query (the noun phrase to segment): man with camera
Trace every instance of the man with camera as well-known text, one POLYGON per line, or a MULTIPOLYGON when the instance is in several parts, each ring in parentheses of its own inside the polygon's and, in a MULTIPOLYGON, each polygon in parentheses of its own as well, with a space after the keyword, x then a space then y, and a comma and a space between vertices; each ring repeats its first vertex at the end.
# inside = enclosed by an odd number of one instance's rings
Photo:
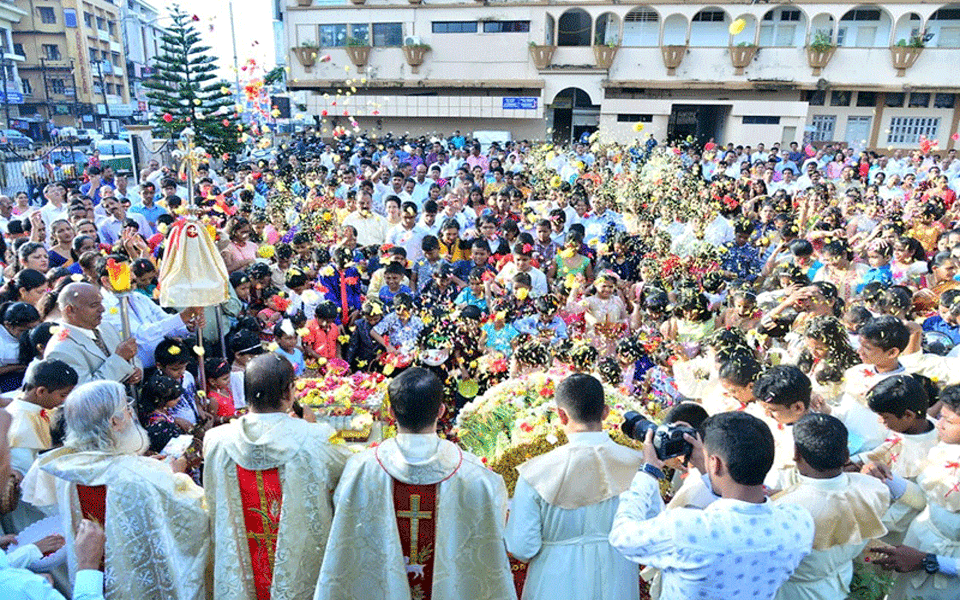
POLYGON ((577 373, 569 376, 558 385, 555 396, 560 420, 569 442, 545 454, 531 459, 518 467, 519 476, 505 533, 507 549, 516 559, 530 562, 522 596, 524 600, 552 600, 556 598, 571 600, 637 600, 639 596, 638 568, 611 547, 608 538, 621 493, 626 491, 642 459, 640 453, 614 442, 601 426, 609 411, 604 401, 604 390, 599 380, 588 374, 577 373), (583 568, 571 570, 569 565, 579 565, 583 568))
POLYGON ((703 423, 703 441, 686 433, 685 438, 693 447, 691 459, 697 468, 708 475, 712 489, 721 498, 702 510, 679 508, 665 512, 659 488, 665 458, 658 455, 654 442, 654 429, 648 428, 644 442, 644 464, 635 476, 630 489, 620 496, 620 503, 610 536, 610 543, 630 560, 660 569, 663 573, 662 600, 713 600, 751 598, 771 599, 812 548, 814 525, 810 513, 796 505, 773 505, 767 501, 762 482, 774 461, 774 444, 770 428, 756 417, 740 412, 729 412, 712 416, 703 423))

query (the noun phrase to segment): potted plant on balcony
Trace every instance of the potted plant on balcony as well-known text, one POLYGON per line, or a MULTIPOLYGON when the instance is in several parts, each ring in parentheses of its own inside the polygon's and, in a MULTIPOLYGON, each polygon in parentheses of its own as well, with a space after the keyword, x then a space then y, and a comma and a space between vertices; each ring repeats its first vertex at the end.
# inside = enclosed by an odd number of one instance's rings
POLYGON ((677 68, 682 62, 689 45, 683 45, 665 45, 661 46, 662 58, 667 71, 667 76, 675 76, 677 68))
POLYGON ((734 46, 729 47, 731 62, 735 69, 735 75, 743 75, 745 69, 752 61, 756 55, 758 50, 757 46, 750 42, 742 42, 734 46))
POLYGON ((909 40, 902 39, 898 41, 896 45, 890 48, 894 68, 897 69, 897 77, 901 77, 905 76, 905 71, 913 66, 925 46, 926 42, 930 40, 933 35, 924 30, 923 32, 912 36, 909 40))
POLYGON ((598 45, 593 45, 593 50, 597 66, 602 69, 609 69, 613 62, 620 46, 616 40, 614 40, 604 44, 598 45))
POLYGON ((346 41, 346 45, 345 49, 348 56, 353 64, 358 67, 363 67, 367 65, 369 58, 371 47, 366 39, 350 37, 346 41))
POLYGON ((813 39, 806 49, 809 67, 811 67, 813 76, 819 76, 831 59, 837 47, 832 43, 831 36, 827 33, 823 31, 817 31, 813 39))
POLYGON ((557 45, 540 45, 532 41, 529 43, 530 53, 537 70, 543 70, 549 67, 552 60, 552 57, 557 48, 557 45))
POLYGON ((404 44, 402 47, 405 57, 407 63, 412 67, 411 71, 418 74, 419 66, 423 64, 425 55, 431 48, 429 44, 421 43, 414 43, 410 44, 404 44))
POLYGON ((315 64, 318 54, 319 46, 316 42, 310 41, 305 41, 299 46, 291 49, 294 54, 303 67, 308 70, 315 64))

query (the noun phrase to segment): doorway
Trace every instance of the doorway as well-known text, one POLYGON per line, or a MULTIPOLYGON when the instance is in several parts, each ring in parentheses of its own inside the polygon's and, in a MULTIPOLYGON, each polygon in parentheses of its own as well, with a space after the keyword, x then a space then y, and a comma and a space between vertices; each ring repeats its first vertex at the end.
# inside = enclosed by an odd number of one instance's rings
POLYGON ((690 105, 674 104, 672 108, 668 123, 667 140, 683 140, 690 138, 701 146, 712 139, 718 143, 722 139, 726 120, 733 106, 728 105, 690 105))
POLYGON ((557 94, 551 106, 553 110, 552 138, 554 143, 567 144, 577 141, 598 129, 600 106, 593 104, 589 95, 584 91, 578 88, 566 88, 557 94))

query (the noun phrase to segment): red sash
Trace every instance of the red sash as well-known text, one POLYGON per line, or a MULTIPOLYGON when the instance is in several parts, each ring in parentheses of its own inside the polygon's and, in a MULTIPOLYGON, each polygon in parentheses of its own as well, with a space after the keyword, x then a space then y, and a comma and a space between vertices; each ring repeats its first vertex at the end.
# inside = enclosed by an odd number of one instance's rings
POLYGON ((402 551, 404 556, 412 600, 427 600, 431 599, 434 556, 437 494, 437 485, 412 485, 393 480, 393 498, 402 551))
MULTIPOLYGON (((85 519, 93 521, 105 528, 105 516, 106 486, 102 485, 98 486, 85 486, 80 484, 76 485, 82 516, 85 519)), ((105 554, 101 561, 100 570, 104 569, 105 554)))
POLYGON ((270 600, 274 563, 282 504, 282 488, 277 469, 254 471, 244 469, 238 465, 237 472, 245 526, 258 600, 270 600))

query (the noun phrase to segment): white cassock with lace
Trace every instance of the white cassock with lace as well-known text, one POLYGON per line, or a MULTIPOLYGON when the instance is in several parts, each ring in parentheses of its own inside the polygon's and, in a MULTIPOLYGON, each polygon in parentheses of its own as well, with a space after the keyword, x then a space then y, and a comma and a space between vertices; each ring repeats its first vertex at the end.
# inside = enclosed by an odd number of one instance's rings
POLYGON ((73 535, 83 517, 77 486, 106 486, 104 531, 106 536, 104 585, 106 598, 113 600, 197 600, 205 598, 205 574, 209 553, 209 524, 202 491, 188 475, 173 472, 167 464, 156 459, 130 454, 116 454, 99 451, 78 452, 68 448, 61 448, 47 453, 39 458, 24 480, 24 497, 37 506, 58 504, 67 540, 71 579, 75 577, 76 569, 73 535))
POLYGON ((503 538, 507 504, 506 488, 501 477, 487 469, 477 457, 432 434, 401 434, 350 458, 334 496, 335 513, 314 600, 411 600, 411 588, 398 528, 392 490, 394 480, 410 485, 436 485, 436 528, 431 596, 432 600, 511 600, 516 596, 503 538))

